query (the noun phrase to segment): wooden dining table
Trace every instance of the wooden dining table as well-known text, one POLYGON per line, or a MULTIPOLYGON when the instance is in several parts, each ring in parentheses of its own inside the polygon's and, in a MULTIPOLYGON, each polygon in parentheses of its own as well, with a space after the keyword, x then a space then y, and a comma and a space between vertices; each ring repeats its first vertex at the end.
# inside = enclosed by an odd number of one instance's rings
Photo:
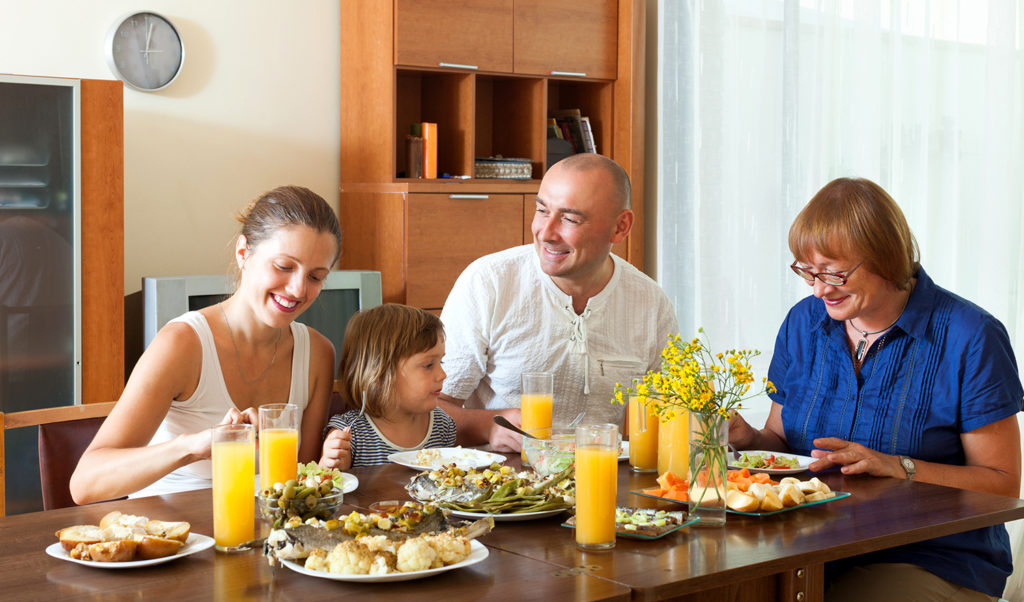
MULTIPOLYGON (((396 600, 520 600, 524 599, 593 600, 787 600, 811 602, 823 599, 825 562, 1024 517, 1024 500, 909 481, 829 473, 820 477, 834 489, 852 494, 834 501, 764 517, 729 514, 724 527, 689 526, 656 540, 620 539, 612 550, 599 552, 577 550, 572 530, 562 526, 569 513, 528 521, 498 521, 494 530, 480 539, 490 554, 477 564, 418 580, 384 583, 354 583, 313 577, 270 565, 258 550, 227 555, 210 549, 159 565, 124 570, 91 568, 51 557, 43 550, 56 541, 55 530, 75 524, 95 524, 111 510, 166 520, 188 520, 194 532, 212 535, 212 501, 209 489, 11 516, 0 519, 0 595, 25 599, 272 600, 316 600, 351 595, 396 600)), ((359 511, 377 500, 409 500, 405 486, 417 472, 398 464, 348 470, 359 479, 359 485, 344 501, 359 511)), ((619 505, 677 510, 684 506, 629 493, 654 485, 655 475, 632 473, 626 462, 620 462, 617 498, 619 505)))

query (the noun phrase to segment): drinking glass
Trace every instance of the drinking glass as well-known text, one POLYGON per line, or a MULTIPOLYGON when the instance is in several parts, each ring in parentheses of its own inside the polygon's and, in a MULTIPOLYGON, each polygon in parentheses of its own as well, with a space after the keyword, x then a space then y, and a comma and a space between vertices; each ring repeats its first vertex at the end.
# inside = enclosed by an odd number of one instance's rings
POLYGON ((255 427, 250 424, 224 424, 211 428, 211 449, 212 459, 214 535, 216 551, 233 552, 248 549, 244 544, 254 539, 255 504, 254 499, 255 467, 255 427))
MULTIPOLYGON (((546 439, 550 438, 550 431, 552 424, 553 390, 553 374, 549 372, 540 373, 522 373, 521 407, 521 427, 524 431, 532 433, 536 431, 539 438, 546 439)), ((528 458, 523 453, 521 457, 524 465, 529 466, 528 458)))
MULTIPOLYGON (((658 472, 658 439, 659 419, 654 404, 646 397, 634 394, 629 397, 628 415, 629 429, 629 464, 634 472, 645 473, 658 472)), ((632 390, 636 392, 638 385, 643 384, 643 376, 633 378, 632 390)))
POLYGON ((576 523, 575 534, 577 547, 584 549, 607 549, 615 546, 615 519, 619 436, 618 427, 613 424, 597 424, 576 427, 575 473, 576 485, 576 523))
POLYGON ((293 404, 268 404, 258 407, 259 440, 260 489, 265 491, 273 487, 276 482, 284 483, 297 477, 297 454, 299 413, 298 406, 293 404))

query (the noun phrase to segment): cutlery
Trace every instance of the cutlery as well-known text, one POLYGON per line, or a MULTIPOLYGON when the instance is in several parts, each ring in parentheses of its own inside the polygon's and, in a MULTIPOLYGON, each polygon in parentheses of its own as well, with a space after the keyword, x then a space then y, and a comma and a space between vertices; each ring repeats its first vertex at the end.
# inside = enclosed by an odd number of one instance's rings
POLYGON ((585 411, 581 411, 567 426, 567 428, 573 428, 581 422, 586 413, 585 411))
POLYGON ((525 437, 532 438, 537 439, 533 436, 524 431, 510 422, 503 416, 499 415, 495 415, 493 418, 494 422, 498 425, 518 433, 525 437))

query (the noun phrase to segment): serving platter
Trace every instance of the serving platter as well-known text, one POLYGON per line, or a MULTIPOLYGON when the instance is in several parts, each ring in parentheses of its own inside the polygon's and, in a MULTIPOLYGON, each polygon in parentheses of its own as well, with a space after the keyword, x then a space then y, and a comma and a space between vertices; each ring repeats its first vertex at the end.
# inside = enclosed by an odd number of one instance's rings
POLYGON ((303 565, 290 560, 281 560, 282 564, 289 569, 298 573, 314 577, 338 581, 368 583, 379 583, 404 581, 418 579, 477 564, 488 557, 489 551, 486 547, 475 540, 470 541, 471 548, 470 555, 461 562, 439 568, 416 571, 382 574, 384 575, 354 575, 338 574, 307 569, 303 565))
MULTIPOLYGON (((645 540, 653 540, 658 539, 676 531, 684 527, 689 526, 699 521, 700 517, 685 517, 681 522, 661 527, 643 527, 643 531, 635 531, 624 528, 626 525, 616 524, 616 536, 620 537, 645 540)), ((562 526, 575 529, 575 515, 563 523, 562 526)), ((681 514, 677 512, 670 514, 681 514)))
POLYGON ((388 457, 388 461, 416 470, 434 470, 446 465, 454 463, 460 468, 466 469, 471 468, 485 468, 495 462, 502 463, 508 460, 505 456, 481 450, 469 448, 453 447, 455 448, 434 448, 440 454, 440 458, 436 463, 426 464, 417 463, 417 456, 421 450, 391 453, 388 457))
MULTIPOLYGON (((851 492, 833 491, 833 497, 789 507, 785 507, 777 511, 761 512, 741 512, 727 507, 727 513, 747 516, 760 517, 770 516, 826 503, 849 497, 851 492)), ((674 499, 652 495, 641 491, 630 491, 631 494, 667 502, 679 504, 688 504, 688 502, 683 502, 674 499)))
POLYGON ((728 468, 740 470, 744 468, 751 472, 760 472, 772 475, 787 475, 799 473, 808 470, 808 466, 816 460, 812 457, 761 450, 741 450, 743 451, 730 452, 728 456, 728 468), (743 454, 754 455, 752 454, 769 455, 773 455, 777 457, 793 458, 797 460, 799 466, 792 468, 757 468, 737 465, 736 462, 743 454))
POLYGON ((213 547, 215 540, 211 537, 191 532, 183 547, 175 554, 164 557, 144 560, 121 562, 101 562, 72 558, 59 542, 49 545, 45 550, 49 556, 62 560, 91 567, 105 569, 128 569, 156 565, 172 561, 213 547))
POLYGON ((455 510, 450 511, 453 516, 470 519, 475 519, 490 518, 497 522, 513 522, 540 519, 550 517, 564 512, 568 509, 557 509, 532 512, 514 513, 492 513, 470 512, 455 510))

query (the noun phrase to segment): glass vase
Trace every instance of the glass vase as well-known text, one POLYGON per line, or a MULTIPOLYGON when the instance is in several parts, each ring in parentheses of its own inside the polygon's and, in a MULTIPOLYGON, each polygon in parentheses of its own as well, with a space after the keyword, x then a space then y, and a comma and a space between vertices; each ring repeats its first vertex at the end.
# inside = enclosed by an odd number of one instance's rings
POLYGON ((717 413, 707 414, 691 411, 689 419, 689 514, 700 519, 696 526, 721 526, 725 524, 726 512, 728 441, 728 421, 717 413))

